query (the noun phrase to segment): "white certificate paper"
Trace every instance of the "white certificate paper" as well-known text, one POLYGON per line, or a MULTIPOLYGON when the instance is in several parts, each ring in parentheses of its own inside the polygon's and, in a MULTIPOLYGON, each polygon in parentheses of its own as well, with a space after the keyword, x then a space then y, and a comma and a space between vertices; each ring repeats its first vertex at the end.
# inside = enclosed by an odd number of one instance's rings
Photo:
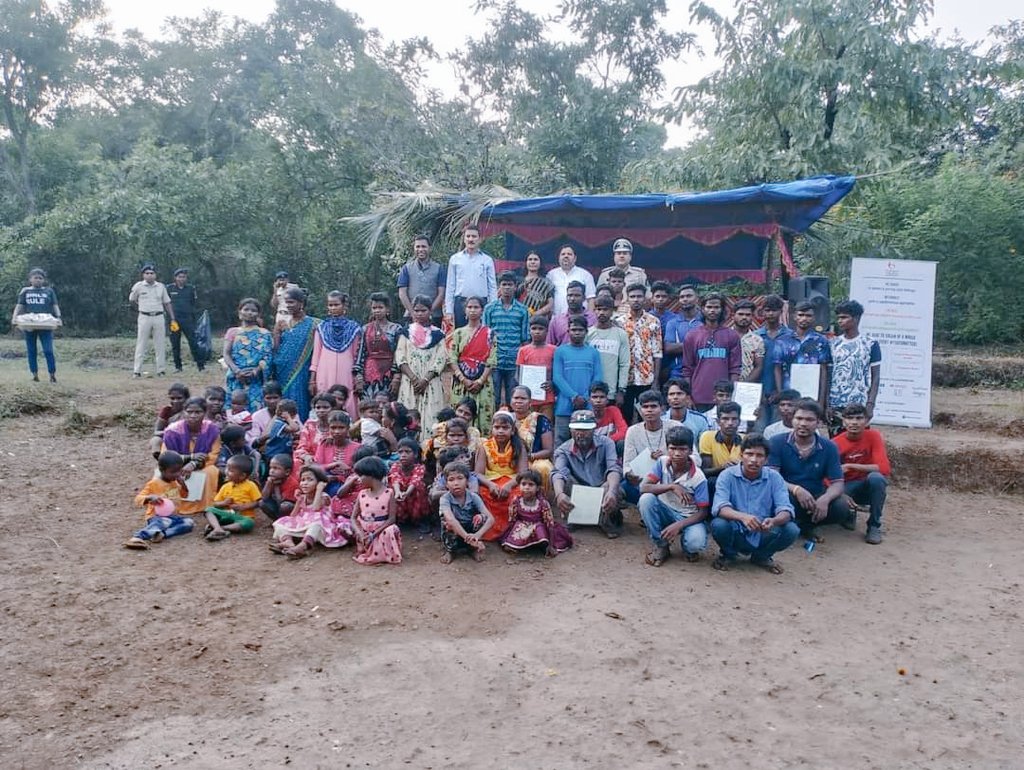
POLYGON ((644 450, 639 453, 629 464, 629 468, 632 474, 644 479, 656 465, 657 459, 652 457, 650 451, 644 450))
POLYGON ((206 476, 209 471, 203 470, 196 470, 191 473, 185 482, 188 492, 187 496, 183 497, 185 501, 198 501, 202 498, 206 482, 206 476))
POLYGON ((519 385, 530 389, 532 400, 541 401, 545 400, 547 395, 545 390, 540 386, 548 380, 547 374, 547 370, 546 366, 530 365, 520 365, 519 381, 519 385))
POLYGON ((755 412, 760 405, 762 392, 762 383, 736 382, 733 395, 733 400, 739 404, 741 408, 741 413, 740 417, 741 421, 752 421, 756 419, 755 412))
MULTIPOLYGON (((201 500, 205 490, 206 476, 209 471, 203 470, 196 470, 191 473, 188 479, 184 479, 185 485, 188 493, 180 499, 183 501, 191 502, 201 500)), ((160 473, 159 468, 154 471, 153 478, 160 478, 160 473)), ((215 468, 212 472, 216 472, 215 468)))
POLYGON ((600 510, 605 490, 599 487, 592 487, 574 484, 571 493, 571 501, 574 507, 568 514, 567 520, 568 524, 583 525, 598 525, 600 518, 600 510))
POLYGON ((790 387, 798 391, 802 397, 817 400, 819 396, 819 384, 821 369, 820 364, 792 364, 790 371, 790 387))

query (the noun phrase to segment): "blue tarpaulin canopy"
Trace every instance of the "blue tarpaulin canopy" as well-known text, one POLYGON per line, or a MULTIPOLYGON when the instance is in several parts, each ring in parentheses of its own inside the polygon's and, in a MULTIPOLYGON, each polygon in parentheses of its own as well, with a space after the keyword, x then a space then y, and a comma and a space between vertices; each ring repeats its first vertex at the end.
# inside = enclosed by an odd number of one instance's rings
POLYGON ((823 176, 786 183, 768 184, 712 192, 629 195, 565 195, 507 201, 484 209, 479 220, 484 236, 506 233, 506 266, 518 266, 529 251, 538 251, 547 265, 552 266, 562 243, 574 245, 580 265, 594 271, 611 264, 611 244, 618 237, 628 237, 634 244, 633 263, 646 269, 652 277, 717 281, 735 277, 763 282, 766 277, 764 259, 769 241, 778 243, 789 272, 795 273, 781 234, 804 232, 852 189, 856 180, 851 176, 823 176))

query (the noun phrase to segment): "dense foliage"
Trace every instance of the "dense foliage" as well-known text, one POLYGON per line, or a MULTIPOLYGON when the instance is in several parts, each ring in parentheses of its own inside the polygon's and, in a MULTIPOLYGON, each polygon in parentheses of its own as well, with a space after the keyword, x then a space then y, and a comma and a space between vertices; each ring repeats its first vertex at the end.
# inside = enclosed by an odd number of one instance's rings
MULTIPOLYGON (((286 267, 306 285, 343 288, 358 296, 387 285, 409 244, 384 237, 369 255, 351 217, 366 213, 388 192, 433 189, 507 188, 526 194, 703 189, 833 172, 876 174, 796 247, 804 268, 828 272, 842 289, 850 256, 879 254, 941 261, 938 332, 965 343, 1020 338, 1024 325, 1020 303, 1024 209, 1024 22, 994 29, 984 50, 921 35, 931 5, 917 0, 739 0, 728 18, 696 1, 689 29, 668 29, 665 0, 563 0, 549 18, 528 13, 511 1, 480 0, 476 35, 447 62, 460 82, 455 97, 426 87, 423 67, 440 57, 425 38, 389 44, 329 0, 280 0, 269 19, 257 25, 217 15, 171 19, 165 40, 111 32, 98 0, 0 0, 0 303, 10 305, 29 265, 43 265, 59 291, 70 330, 91 333, 115 332, 131 324, 126 295, 141 262, 155 261, 166 279, 176 265, 188 266, 218 324, 225 324, 241 295, 265 297, 273 271, 286 267), (696 83, 665 83, 663 62, 697 55, 693 34, 702 24, 714 31, 721 67, 696 83), (663 150, 666 122, 684 119, 697 126, 697 139, 684 149, 663 150)), ((435 254, 445 255, 454 243, 437 227, 435 254)))

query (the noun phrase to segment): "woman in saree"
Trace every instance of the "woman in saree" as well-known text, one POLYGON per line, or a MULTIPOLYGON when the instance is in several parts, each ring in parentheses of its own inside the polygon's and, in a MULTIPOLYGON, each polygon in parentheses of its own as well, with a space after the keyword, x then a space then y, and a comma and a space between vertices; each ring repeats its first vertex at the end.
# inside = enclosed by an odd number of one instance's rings
POLYGON ((370 295, 370 320, 363 328, 363 332, 355 366, 355 392, 363 399, 374 399, 380 394, 384 394, 390 399, 394 398, 398 388, 398 379, 395 375, 395 352, 402 329, 400 325, 391 321, 389 317, 390 299, 384 292, 376 292, 370 295))
POLYGON ((165 428, 160 452, 173 451, 179 453, 186 462, 182 469, 182 478, 187 481, 193 473, 201 472, 206 475, 200 499, 192 501, 180 501, 177 512, 182 515, 201 515, 208 506, 212 505, 219 487, 219 476, 216 461, 221 448, 220 429, 216 424, 206 418, 206 401, 202 398, 191 398, 185 402, 183 409, 184 418, 165 428))
POLYGON ((438 413, 447 403, 442 387, 440 376, 447 363, 444 335, 439 328, 430 325, 431 300, 424 296, 418 296, 413 299, 412 321, 398 339, 395 355, 395 365, 403 372, 397 400, 403 403, 408 409, 417 409, 424 422, 433 423, 438 413))
POLYGON ((260 302, 253 298, 244 298, 238 305, 239 326, 228 329, 224 336, 223 359, 228 368, 226 379, 226 390, 229 395, 238 390, 246 391, 249 412, 255 412, 263 408, 263 385, 267 371, 271 366, 273 354, 273 338, 271 333, 257 323, 262 311, 260 302))
POLYGON ((511 409, 517 423, 517 433, 524 445, 527 455, 530 469, 537 472, 541 478, 542 493, 550 493, 550 477, 553 470, 554 434, 552 425, 546 416, 539 412, 531 410, 531 391, 523 386, 518 386, 513 389, 511 399, 511 409))
POLYGON ((509 506, 517 491, 516 477, 519 472, 526 470, 528 453, 516 431, 515 417, 510 412, 500 411, 493 416, 489 438, 483 441, 476 455, 475 470, 480 486, 480 495, 495 520, 493 525, 484 538, 490 540, 498 540, 503 536, 509 525, 509 506))
POLYGON ((483 302, 479 297, 468 297, 465 302, 466 325, 455 330, 452 335, 450 359, 455 375, 451 393, 451 405, 455 405, 468 395, 476 401, 478 411, 474 423, 484 436, 488 434, 494 409, 493 385, 490 378, 491 372, 497 361, 497 345, 490 329, 482 324, 483 302))
POLYGON ((298 407, 299 420, 305 421, 309 415, 310 405, 310 367, 318 320, 306 315, 306 294, 300 287, 287 289, 285 293, 285 306, 289 313, 289 318, 279 317, 274 329, 274 353, 273 360, 277 381, 281 384, 283 398, 294 400, 298 407))
POLYGON ((525 258, 525 276, 517 291, 519 301, 526 305, 530 315, 538 314, 551 315, 554 304, 554 286, 544 273, 541 258, 535 251, 530 251, 525 258))
POLYGON ((310 375, 309 391, 311 395, 328 391, 333 385, 344 385, 349 395, 347 402, 338 404, 338 408, 347 412, 352 419, 359 419, 354 383, 354 370, 362 336, 362 328, 358 323, 346 317, 349 300, 349 295, 339 291, 331 291, 326 298, 327 317, 317 324, 312 355, 309 367, 310 375))

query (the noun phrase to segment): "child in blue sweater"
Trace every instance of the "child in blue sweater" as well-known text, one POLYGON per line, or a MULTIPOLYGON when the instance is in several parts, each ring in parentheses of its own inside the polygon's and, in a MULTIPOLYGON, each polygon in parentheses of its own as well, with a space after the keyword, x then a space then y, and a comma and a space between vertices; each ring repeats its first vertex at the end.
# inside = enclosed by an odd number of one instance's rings
POLYGON ((599 353, 595 348, 585 343, 588 323, 584 315, 570 317, 568 328, 570 341, 559 346, 554 353, 552 377, 557 393, 555 408, 555 442, 562 443, 570 439, 568 424, 574 410, 590 408, 589 391, 591 383, 602 379, 602 367, 599 353))

